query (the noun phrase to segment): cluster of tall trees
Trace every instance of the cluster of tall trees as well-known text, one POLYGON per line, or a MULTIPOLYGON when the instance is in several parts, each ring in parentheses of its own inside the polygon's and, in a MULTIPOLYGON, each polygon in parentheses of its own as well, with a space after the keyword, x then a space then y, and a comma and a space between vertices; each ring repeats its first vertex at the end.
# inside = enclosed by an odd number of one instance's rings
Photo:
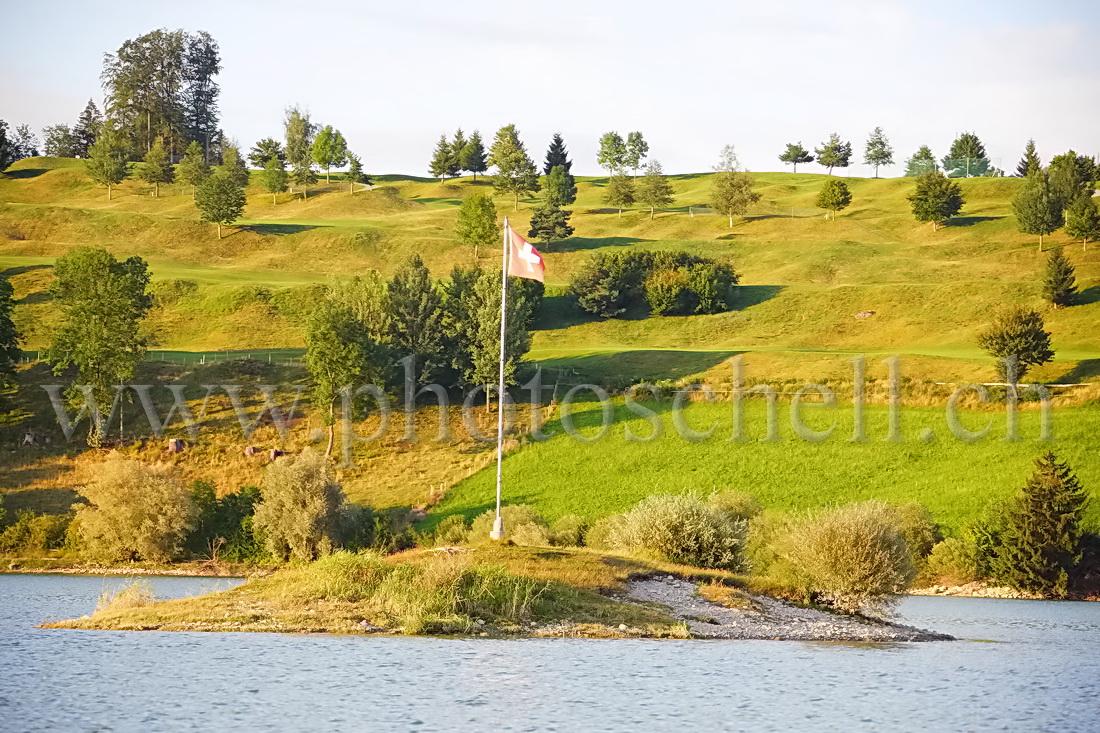
POLYGON ((906 170, 905 175, 909 177, 919 177, 933 171, 942 171, 948 178, 971 177, 996 177, 1005 175, 1003 171, 993 166, 986 153, 984 145, 974 132, 962 132, 953 142, 947 155, 938 162, 928 145, 923 145, 905 162, 906 170))
POLYGON ((479 131, 475 130, 468 139, 460 127, 449 141, 445 134, 440 137, 429 165, 431 176, 444 180, 449 177, 456 177, 465 172, 472 173, 476 182, 477 174, 486 172, 489 164, 485 147, 479 131))
POLYGON ((1100 176, 1100 168, 1093 158, 1078 154, 1072 150, 1054 157, 1048 167, 1043 167, 1033 141, 1029 141, 1016 171, 1027 179, 1012 203, 1019 231, 1039 236, 1039 252, 1043 251, 1044 236, 1064 227, 1069 236, 1081 240, 1084 248, 1088 241, 1100 237, 1100 213, 1095 202, 1093 184, 1100 176))
POLYGON ((87 158, 91 147, 99 133, 103 120, 98 108, 90 99, 74 125, 59 124, 43 127, 43 154, 47 156, 62 157, 87 158))

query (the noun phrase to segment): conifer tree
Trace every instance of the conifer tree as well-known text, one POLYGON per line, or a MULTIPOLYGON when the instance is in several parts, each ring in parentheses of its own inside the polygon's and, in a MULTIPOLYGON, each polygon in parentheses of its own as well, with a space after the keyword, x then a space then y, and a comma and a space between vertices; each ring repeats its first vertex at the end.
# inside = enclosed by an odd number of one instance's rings
POLYGON ((959 213, 965 201, 960 187, 934 168, 919 176, 914 193, 907 198, 911 203, 914 217, 918 221, 933 224, 933 230, 937 231, 939 225, 959 213))
POLYGON ((127 148, 118 131, 111 127, 103 127, 95 141, 88 151, 88 157, 85 163, 86 171, 93 182, 106 186, 108 191, 108 199, 112 200, 112 186, 119 184, 128 176, 129 168, 126 158, 127 148))
POLYGON ((1006 310, 996 316, 990 326, 978 335, 978 345, 996 360, 995 365, 999 378, 1003 381, 1009 381, 1010 361, 1014 361, 1015 381, 1020 382, 1030 369, 1053 360, 1054 352, 1051 347, 1050 333, 1045 331, 1045 326, 1042 316, 1033 309, 1017 306, 1006 310))
POLYGON ((159 197, 159 185, 163 183, 168 184, 174 180, 174 170, 167 152, 164 146, 162 138, 158 137, 144 157, 144 165, 141 171, 141 178, 146 182, 154 185, 154 197, 159 197))
POLYGON ((414 254, 398 267, 388 284, 387 309, 390 315, 389 334, 391 347, 399 359, 414 355, 418 384, 430 383, 432 379, 447 362, 443 353, 444 338, 442 323, 441 295, 421 257, 414 254))
POLYGON ((253 168, 262 169, 266 166, 267 161, 272 158, 276 158, 285 165, 287 158, 282 146, 277 140, 269 137, 262 139, 255 144, 250 151, 247 159, 253 168))
POLYGON ((625 171, 626 167, 627 150, 625 142, 617 132, 612 131, 606 133, 600 138, 597 159, 598 164, 607 171, 610 178, 625 171))
POLYGON ((537 169, 527 153, 514 125, 510 124, 498 130, 489 154, 488 163, 496 167, 498 171, 494 177, 494 187, 499 193, 513 194, 515 210, 518 210, 518 199, 520 195, 532 195, 540 190, 537 169))
POLYGON ((637 201, 643 205, 649 207, 651 212, 651 221, 654 217, 655 208, 669 206, 674 202, 675 198, 673 189, 668 179, 664 174, 659 161, 654 160, 647 167, 644 175, 638 183, 637 188, 637 201))
POLYGON ((574 228, 569 225, 569 219, 572 212, 561 208, 556 202, 548 199, 539 207, 532 212, 530 227, 528 234, 529 237, 542 240, 548 244, 555 240, 564 239, 572 235, 574 228))
POLYGON ((893 165, 893 150, 881 127, 876 127, 870 135, 865 148, 864 160, 865 164, 874 166, 874 177, 878 178, 878 170, 880 166, 893 165))
POLYGON ((463 171, 468 169, 465 166, 468 141, 465 136, 463 130, 458 128, 451 143, 453 153, 454 163, 453 171, 455 176, 459 176, 463 171))
POLYGON ((478 173, 483 173, 488 169, 487 156, 479 131, 475 130, 467 143, 463 158, 463 168, 472 173, 475 182, 478 173))
POLYGON ((986 156, 985 147, 974 132, 964 132, 954 140, 948 154, 942 161, 943 169, 949 177, 973 177, 986 175, 990 168, 990 162, 986 156))
POLYGON ((622 208, 631 206, 636 200, 635 186, 633 180, 624 174, 620 173, 611 176, 605 190, 604 197, 604 202, 618 210, 618 214, 621 218, 622 208))
POLYGON ((728 217, 730 229, 733 225, 733 217, 743 215, 753 203, 759 201, 761 194, 752 191, 753 180, 751 175, 741 169, 733 145, 725 145, 721 152, 719 162, 714 168, 716 174, 713 179, 711 198, 711 207, 720 215, 728 217))
POLYGON ((547 176, 544 185, 544 189, 546 193, 546 200, 554 202, 557 206, 566 206, 576 201, 577 190, 574 179, 564 166, 558 165, 553 168, 547 176))
POLYGON ((434 152, 433 157, 430 163, 429 169, 432 176, 440 179, 440 181, 445 181, 447 177, 457 175, 458 165, 453 147, 447 139, 445 135, 441 135, 434 152))
POLYGON ((832 217, 835 222, 836 212, 845 208, 850 204, 852 197, 850 190, 844 181, 837 179, 827 179, 822 187, 816 201, 817 206, 824 209, 828 212, 832 212, 832 217))
POLYGON ((197 188, 195 202, 201 213, 201 220, 217 224, 218 239, 222 239, 222 225, 231 225, 242 215, 246 201, 245 192, 231 173, 221 170, 212 175, 197 188))
POLYGON ((801 144, 800 140, 798 143, 788 143, 784 152, 780 154, 779 159, 786 164, 793 165, 793 172, 797 173, 797 165, 800 163, 806 163, 813 162, 814 158, 801 144))
POLYGON ((1065 210, 1065 229, 1067 234, 1075 239, 1082 239, 1083 251, 1087 251, 1087 244, 1090 239, 1095 240, 1100 237, 1100 213, 1092 196, 1081 195, 1065 210))
POLYGON ((928 146, 921 146, 906 162, 906 177, 919 177, 933 171, 938 171, 939 167, 935 159, 933 154, 928 146))
POLYGON ((244 189, 248 186, 250 179, 250 174, 241 157, 237 147, 231 145, 226 147, 222 157, 222 164, 219 171, 237 186, 244 189))
POLYGON ((566 173, 570 173, 572 164, 568 157, 568 153, 561 133, 554 133, 546 154, 543 170, 544 175, 550 175, 554 167, 558 166, 562 166, 566 173))
POLYGON ((624 165, 632 171, 636 179, 638 169, 644 162, 648 154, 649 144, 645 141, 641 132, 635 131, 628 133, 625 143, 625 148, 624 165))
MULTIPOLYGON (((473 284, 466 309, 472 322, 468 333, 469 367, 462 379, 467 384, 495 385, 498 379, 500 344, 501 277, 491 272, 481 272, 473 284)), ((535 304, 525 287, 519 285, 513 277, 506 292, 508 317, 505 326, 505 385, 515 385, 515 375, 523 357, 530 350, 531 336, 529 328, 535 304)), ((489 403, 490 393, 487 387, 485 402, 489 403)))
POLYGON ((74 142, 74 156, 80 158, 89 158, 89 150, 98 136, 102 123, 99 111, 93 101, 89 100, 87 105, 80 115, 72 131, 74 142))
POLYGON ((1055 231, 1061 223, 1061 209, 1059 203, 1051 190, 1048 174, 1040 169, 1028 176, 1024 185, 1013 200, 1013 209, 1017 219, 1017 226, 1020 232, 1039 236, 1039 252, 1043 252, 1043 237, 1055 231))
POLYGON ((459 209, 458 216, 455 228, 455 233, 463 244, 473 247, 475 263, 478 261, 479 247, 483 245, 491 247, 500 235, 501 229, 498 225, 495 207, 490 196, 486 194, 475 193, 465 196, 459 209))
POLYGON ((994 577, 999 581, 1019 590, 1064 597, 1069 587, 1069 575, 1081 560, 1081 526, 1088 497, 1073 471, 1052 452, 1048 451, 1035 462, 1035 470, 1022 491, 1008 506, 1005 524, 1000 535, 1001 542, 993 560, 994 577))
POLYGON ((347 154, 348 164, 349 167, 345 177, 349 184, 349 192, 354 194, 354 184, 369 185, 371 182, 370 178, 363 170, 361 160, 356 154, 349 151, 347 154))
POLYGON ((1053 158, 1048 170, 1051 193, 1057 203, 1060 213, 1070 206, 1081 195, 1093 196, 1092 182, 1095 176, 1094 165, 1092 159, 1071 150, 1066 153, 1053 158))
POLYGON ((1077 291, 1074 266, 1064 255, 1061 248, 1055 248, 1048 256, 1043 281, 1043 297, 1056 308, 1072 305, 1077 291))
POLYGON ((834 168, 844 168, 849 167, 852 151, 850 142, 841 141, 840 136, 836 133, 832 133, 827 141, 822 143, 822 147, 815 149, 818 163, 827 169, 831 176, 834 168))
POLYGON ((21 357, 20 344, 21 336, 12 318, 14 306, 14 290, 7 278, 0 278, 0 388, 8 389, 16 385, 16 367, 21 357))
POLYGON ((1042 165, 1039 156, 1038 156, 1034 139, 1029 139, 1025 147, 1024 154, 1017 166, 1016 173, 1017 177, 1025 177, 1034 171, 1041 169, 1042 165))
POLYGON ((285 164, 276 157, 267 158, 260 176, 262 186, 266 191, 272 194, 272 202, 274 206, 277 202, 277 194, 286 192, 288 188, 289 177, 285 169, 285 164))
POLYGON ((192 187, 192 193, 194 198, 197 187, 210 175, 210 167, 206 162, 202 147, 197 141, 193 141, 188 145, 183 158, 177 168, 176 175, 181 182, 192 187))

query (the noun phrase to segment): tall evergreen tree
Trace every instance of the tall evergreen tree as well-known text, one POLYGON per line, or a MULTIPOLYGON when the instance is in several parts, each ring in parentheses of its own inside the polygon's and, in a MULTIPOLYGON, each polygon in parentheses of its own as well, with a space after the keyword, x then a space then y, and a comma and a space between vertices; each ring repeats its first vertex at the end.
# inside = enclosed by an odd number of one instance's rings
POLYGON ((1028 139, 1023 156, 1017 165, 1016 174, 1019 177, 1025 177, 1036 170, 1042 169, 1041 161, 1037 153, 1036 147, 1034 139, 1028 139))
POLYGON ((532 212, 528 237, 542 240, 548 244, 555 240, 559 240, 567 238, 573 234, 574 228, 568 224, 572 211, 563 210, 559 204, 552 200, 548 199, 532 212))
POLYGON ((932 171, 939 171, 939 167, 932 152, 928 146, 921 146, 906 162, 906 177, 920 177, 932 171))
POLYGON ((11 138, 11 133, 6 122, 0 119, 0 175, 17 159, 15 147, 11 138))
POLYGON ((40 153, 40 147, 38 139, 31 130, 29 125, 24 124, 16 127, 12 140, 17 160, 33 157, 37 157, 40 153))
POLYGON ((817 206, 824 209, 828 212, 832 212, 832 217, 835 222, 836 212, 845 208, 850 204, 852 197, 850 190, 844 181, 837 179, 828 179, 823 184, 816 201, 817 206))
POLYGON ((1057 203, 1060 213, 1070 206, 1077 198, 1083 195, 1091 197, 1094 192, 1092 185, 1095 175, 1095 168, 1093 160, 1086 156, 1077 154, 1071 150, 1066 153, 1053 158, 1048 170, 1051 193, 1057 203))
POLYGON ((458 128, 456 131, 451 143, 454 161, 454 175, 459 176, 465 170, 467 170, 465 166, 468 142, 462 129, 458 128))
POLYGON ((106 186, 108 191, 108 200, 112 199, 112 187, 122 182, 128 176, 129 168, 126 158, 127 147, 118 132, 113 127, 103 126, 96 141, 89 149, 89 154, 85 164, 86 171, 93 182, 106 186))
POLYGON ((20 346, 21 336, 12 318, 14 307, 14 290, 7 278, 0 278, 0 388, 7 389, 16 385, 16 367, 21 356, 20 346))
POLYGON ((489 154, 488 163, 498 168, 494 180, 494 186, 498 193, 513 194, 515 210, 518 210, 518 199, 520 195, 532 195, 538 192, 540 188, 537 169, 528 155, 514 124, 510 124, 498 130, 489 154))
POLYGON ((355 154, 349 151, 347 154, 349 168, 344 178, 349 182, 349 192, 354 193, 354 184, 368 185, 371 183, 371 179, 363 170, 360 158, 355 154))
POLYGON ((237 186, 244 190, 249 185, 250 179, 250 175, 249 171, 245 166, 237 147, 231 145, 226 147, 222 157, 222 164, 219 172, 224 175, 237 186))
POLYGON ((463 169, 472 173, 475 183, 478 173, 483 173, 488 169, 487 154, 481 137, 479 131, 475 130, 468 141, 464 152, 462 165, 463 169))
POLYGON ((613 207, 618 209, 618 214, 621 218, 622 209, 633 205, 636 199, 635 185, 632 179, 623 173, 617 173, 610 177, 604 193, 604 202, 613 207))
POLYGON ((458 164, 454 149, 445 135, 441 135, 434 152, 429 168, 431 175, 445 182, 447 177, 457 175, 458 169, 458 164))
POLYGON ((1013 209, 1017 219, 1017 226, 1020 232, 1039 236, 1039 252, 1043 252, 1043 237, 1055 231, 1061 223, 1061 206, 1051 189, 1048 174, 1042 170, 1037 170, 1027 177, 1025 184, 1019 191, 1013 201, 1013 209))
POLYGON ((815 149, 818 163, 828 169, 828 174, 832 174, 834 168, 844 168, 849 167, 852 150, 850 142, 841 141, 840 136, 836 133, 832 133, 827 141, 822 143, 822 147, 815 149))
POLYGON ((957 183, 950 180, 933 167, 918 178, 914 193, 907 198, 911 203, 914 217, 918 221, 932 224, 935 232, 939 225, 959 213, 965 201, 961 189, 957 183))
POLYGON ((600 138, 597 159, 598 164, 608 172, 609 182, 611 177, 625 172, 627 165, 627 150, 626 145, 622 138, 617 132, 612 131, 606 133, 600 138))
POLYGON ((1053 361, 1054 353, 1051 346, 1050 333, 1045 331, 1045 325, 1041 314, 1030 308, 1016 306, 1006 310, 996 316, 990 326, 978 335, 978 346, 994 357, 998 377, 1003 381, 1008 381, 1010 375, 1008 361, 1015 360, 1015 381, 1020 382, 1032 367, 1053 361))
POLYGON ((502 230, 498 225, 495 207, 490 196, 486 194, 472 193, 464 198, 459 209, 455 232, 462 244, 473 247, 475 264, 478 260, 480 246, 491 247, 501 235, 502 230))
MULTIPOLYGON (((221 70, 221 62, 218 45, 209 33, 200 31, 193 35, 187 35, 185 39, 183 85, 181 96, 183 128, 185 139, 200 142, 208 163, 210 149, 219 136, 218 98, 220 94, 220 88, 214 79, 221 70)), ((255 166, 261 169, 262 163, 255 166)))
POLYGON ((675 198, 673 189, 668 179, 664 174, 659 161, 654 160, 647 166, 645 174, 637 184, 637 201, 641 204, 650 208, 652 221, 656 208, 669 206, 674 202, 675 198))
MULTIPOLYGON (((473 324, 468 333, 469 369, 463 376, 467 385, 495 385, 498 377, 500 350, 501 280, 498 274, 483 271, 473 284, 470 301, 466 307, 473 324)), ((533 312, 533 301, 528 297, 526 288, 517 285, 529 281, 518 281, 513 278, 506 292, 508 315, 505 338, 505 385, 514 385, 516 372, 525 354, 529 351, 531 339, 529 327, 533 312)), ((491 398, 486 386, 486 402, 491 398)))
POLYGON ((797 173, 797 165, 800 163, 808 163, 813 162, 814 158, 801 144, 800 140, 798 143, 787 143, 785 151, 778 157, 783 163, 793 165, 793 172, 797 173))
POLYGON ((72 130, 74 141, 74 157, 83 158, 89 157, 89 150, 98 136, 102 121, 99 111, 93 101, 89 100, 87 105, 80 115, 72 130))
POLYGON ((388 311, 390 315, 389 334, 391 347, 399 359, 414 355, 418 376, 418 383, 429 383, 447 362, 443 351, 444 337, 442 325, 441 295, 428 270, 419 255, 412 255, 398 267, 388 284, 388 311))
POLYGON ((231 225, 242 215, 246 200, 244 188, 238 184, 238 179, 229 172, 223 169, 208 178, 196 189, 195 202, 200 211, 202 221, 217 224, 217 234, 219 241, 222 237, 222 225, 231 225))
POLYGON ((1060 247, 1050 251, 1046 264, 1043 281, 1043 297, 1056 308, 1067 306, 1073 303, 1077 291, 1074 266, 1064 255, 1060 247))
POLYGON ((742 171, 733 145, 725 145, 721 152, 719 162, 714 168, 716 174, 713 179, 711 197, 711 207, 720 215, 728 217, 730 229, 733 225, 733 216, 743 216, 750 206, 760 200, 761 194, 752 191, 753 179, 749 173, 742 171))
POLYGON ((567 150, 561 133, 555 133, 552 138, 547 151, 543 168, 543 175, 550 175, 554 167, 558 166, 562 166, 566 173, 570 173, 572 164, 569 159, 567 150))
POLYGON ((880 166, 893 165, 893 150, 881 127, 876 127, 870 135, 865 148, 864 159, 865 164, 874 166, 874 177, 878 178, 878 170, 880 166))
POLYGON ((289 185, 289 177, 285 169, 285 164, 276 157, 267 158, 260 176, 261 184, 267 192, 272 193, 272 202, 274 206, 277 202, 277 194, 287 192, 289 185))
POLYGON ((997 580, 1017 589, 1063 597, 1069 588, 1069 575, 1081 560, 1081 529, 1088 497, 1073 471, 1052 452, 1048 451, 1035 462, 1035 470, 1022 491, 1008 506, 1005 523, 993 563, 993 571, 997 580))
POLYGON ((948 154, 942 161, 943 169, 949 177, 973 177, 985 175, 990 169, 991 165, 982 142, 973 132, 964 132, 954 140, 948 154))
POLYGON ((638 131, 628 133, 625 143, 625 148, 624 165, 632 171, 635 178, 638 170, 644 162, 649 152, 649 145, 644 139, 642 133, 638 131))
POLYGON ((248 160, 252 167, 258 169, 263 169, 269 159, 274 158, 285 164, 287 160, 286 155, 281 144, 275 139, 269 137, 260 140, 253 146, 248 155, 248 160))
POLYGON ((1100 238, 1100 213, 1092 196, 1081 195, 1065 210, 1065 229, 1067 234, 1075 239, 1082 239, 1083 251, 1087 250, 1088 241, 1100 238))
POLYGON ((319 167, 324 169, 326 174, 326 182, 331 182, 330 172, 332 167, 340 167, 347 163, 347 145, 345 139, 339 130, 334 129, 330 124, 320 130, 316 135, 311 146, 311 153, 312 159, 319 167))
POLYGON ((201 144, 197 141, 192 141, 188 146, 184 156, 177 168, 176 175, 178 180, 192 187, 192 193, 194 198, 198 186, 210 175, 210 168, 205 159, 205 154, 201 144))
POLYGON ((546 194, 546 200, 554 202, 557 206, 566 206, 576 201, 577 189, 574 179, 564 166, 558 165, 553 168, 547 176, 543 187, 546 194))
POLYGON ((141 179, 154 185, 154 197, 159 197, 159 185, 163 183, 168 184, 174 180, 174 170, 161 138, 157 138, 153 146, 144 157, 144 165, 141 171, 141 179))

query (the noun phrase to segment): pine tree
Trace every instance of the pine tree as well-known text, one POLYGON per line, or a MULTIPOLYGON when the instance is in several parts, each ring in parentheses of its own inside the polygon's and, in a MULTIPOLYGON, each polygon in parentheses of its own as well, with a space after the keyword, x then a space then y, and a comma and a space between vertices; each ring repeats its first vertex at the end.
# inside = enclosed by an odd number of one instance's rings
POLYGON ((954 140, 948 154, 942 161, 943 168, 949 177, 973 177, 985 175, 990 168, 990 162, 986 156, 985 148, 978 137, 973 132, 964 132, 954 140))
POLYGON ((620 173, 610 177, 604 193, 604 202, 613 207, 617 208, 620 218, 623 208, 631 206, 636 201, 635 187, 632 179, 624 174, 620 173))
POLYGON ((716 174, 713 179, 711 198, 711 205, 717 214, 728 217, 730 229, 733 225, 733 217, 743 215, 753 203, 758 202, 762 195, 752 191, 753 181, 752 176, 740 169, 740 165, 733 146, 727 144, 721 151, 719 162, 714 168, 716 174))
POLYGON ((267 161, 272 158, 276 158, 281 162, 285 164, 287 160, 286 155, 281 144, 276 140, 272 138, 264 138, 256 143, 249 152, 248 159, 253 168, 262 169, 266 166, 267 161))
POLYGON ((914 217, 918 221, 932 224, 935 232, 939 225, 959 213, 965 201, 960 187, 937 170, 931 169, 917 179, 914 194, 907 198, 911 203, 914 217))
POLYGON ((543 170, 544 175, 550 175, 554 167, 561 166, 564 168, 566 173, 570 173, 572 164, 568 157, 568 153, 561 133, 554 133, 546 154, 543 170))
POLYGON ((919 177, 934 171, 939 171, 939 167, 932 152, 928 146, 921 146, 906 162, 906 177, 919 177))
POLYGON ((128 176, 129 168, 126 158, 127 148, 120 135, 113 127, 103 127, 100 131, 99 135, 88 151, 88 157, 85 163, 86 171, 93 182, 107 186, 109 200, 112 200, 112 186, 120 183, 128 176))
POLYGON ((16 160, 16 151, 13 142, 10 138, 10 132, 7 124, 4 120, 0 120, 0 175, 16 160))
POLYGON ((463 168, 472 173, 475 182, 478 173, 483 173, 488 169, 487 156, 479 131, 475 130, 467 143, 463 158, 463 168))
POLYGON ((192 193, 194 198, 197 187, 210 175, 210 167, 206 162, 202 147, 197 141, 193 141, 188 145, 184 156, 177 168, 176 175, 180 181, 192 187, 192 193))
POLYGON ((154 185, 154 197, 159 197, 159 185, 163 183, 168 184, 174 180, 174 170, 167 152, 163 143, 163 139, 158 137, 144 157, 144 165, 141 172, 141 179, 154 185))
POLYGON ((1042 169, 1041 161, 1037 153, 1036 147, 1034 139, 1029 139, 1025 148, 1024 154, 1017 166, 1016 173, 1017 177, 1026 177, 1035 170, 1042 169))
POLYGON ((1050 334, 1044 330, 1045 326, 1042 316, 1035 310, 1018 306, 1009 309, 996 316, 990 326, 978 335, 978 345, 996 360, 995 366, 1000 379, 1007 382, 1011 376, 1008 361, 1014 360, 1015 382, 1020 382, 1032 366, 1038 366, 1053 360, 1054 353, 1051 347, 1050 334))
POLYGON ((1081 526, 1088 497, 1072 470, 1053 453, 1048 451, 1035 462, 1035 470, 1022 491, 1009 505, 999 547, 993 560, 993 571, 997 580, 1020 590, 1063 597, 1069 588, 1069 575, 1081 560, 1081 526))
POLYGON ((242 215, 246 200, 244 190, 230 172, 220 170, 197 187, 195 202, 201 213, 201 221, 217 223, 218 239, 222 239, 222 225, 232 225, 242 215))
POLYGON ((230 145, 226 147, 223 153, 220 171, 223 174, 237 186, 244 189, 248 186, 250 179, 250 174, 243 161, 238 150, 235 146, 230 145))
POLYGON ((577 191, 574 179, 564 166, 558 165, 553 168, 547 176, 543 187, 546 195, 546 200, 554 203, 559 206, 566 206, 576 201, 577 191))
POLYGON ((497 217, 495 207, 490 196, 486 194, 474 193, 464 197, 459 209, 455 232, 461 242, 465 245, 473 247, 475 263, 478 261, 479 247, 483 245, 490 246, 495 242, 500 234, 501 230, 497 223, 497 217))
POLYGON ((1067 234, 1073 238, 1082 240, 1083 251, 1087 251, 1087 244, 1090 239, 1095 240, 1100 237, 1100 213, 1092 196, 1081 195, 1065 210, 1065 229, 1067 234))
POLYGON ((14 306, 14 290, 7 278, 0 278, 0 388, 7 389, 16 385, 16 368, 21 356, 20 344, 21 336, 12 318, 14 306))
POLYGON ((272 194, 272 202, 274 206, 277 202, 277 194, 286 192, 288 189, 289 177, 285 169, 285 164, 276 157, 269 157, 264 165, 260 177, 262 185, 266 191, 272 194))
POLYGON ((1096 176, 1092 159, 1071 151, 1053 158, 1049 167, 1048 172, 1051 194, 1057 203, 1060 213, 1070 206, 1081 195, 1093 196, 1092 182, 1096 176))
POLYGON ((1074 266, 1064 255, 1060 247, 1051 251, 1047 260, 1043 282, 1043 297, 1056 308, 1072 305, 1077 291, 1074 266))
POLYGON ((326 182, 331 182, 330 170, 334 167, 339 167, 347 163, 347 147, 345 139, 339 130, 334 129, 331 125, 326 125, 316 135, 311 146, 311 156, 313 161, 326 172, 326 182))
POLYGON ((878 178, 878 170, 880 166, 893 165, 893 150, 881 127, 876 127, 870 135, 865 148, 864 160, 865 164, 874 166, 874 177, 878 178))
POLYGON ((798 143, 788 143, 784 152, 780 154, 779 159, 786 164, 793 165, 793 172, 797 173, 797 165, 800 163, 808 163, 813 162, 814 158, 801 144, 800 140, 798 143))
POLYGON ((832 213, 832 217, 835 222, 836 212, 845 208, 850 204, 852 197, 850 190, 844 181, 837 179, 827 179, 824 184, 816 200, 816 205, 832 213))
POLYGON ((837 133, 832 133, 828 141, 824 142, 820 148, 815 149, 818 163, 827 168, 830 176, 835 168, 845 168, 849 166, 852 151, 850 142, 842 142, 837 133))
MULTIPOLYGON (((462 379, 466 384, 495 385, 498 379, 500 344, 501 278, 493 272, 482 272, 473 283, 465 309, 472 323, 468 330, 467 346, 468 352, 467 362, 469 366, 462 379)), ((515 385, 515 375, 524 355, 529 351, 531 340, 529 328, 534 308, 533 299, 529 297, 527 288, 519 283, 530 282, 513 278, 506 292, 508 317, 505 326, 505 385, 515 385)), ((485 401, 489 402, 490 394, 487 387, 485 401)))
POLYGON ((77 122, 72 130, 74 141, 74 156, 80 158, 89 158, 89 151, 98 136, 102 123, 99 111, 93 101, 89 100, 87 105, 80 115, 77 122))
POLYGON ((606 133, 600 138, 597 159, 598 164, 608 172, 609 179, 625 170, 627 153, 626 145, 621 137, 617 132, 612 131, 606 133))
POLYGON ((556 202, 548 200, 532 212, 529 234, 530 238, 540 239, 548 244, 555 240, 559 240, 567 238, 573 234, 574 228, 569 225, 569 219, 572 212, 561 208, 556 202))
POLYGON ((628 133, 625 144, 625 150, 624 163, 632 172, 636 178, 638 169, 646 159, 649 149, 649 145, 644 139, 641 132, 635 131, 628 133))
POLYGON ((349 168, 344 178, 349 182, 349 192, 354 193, 354 184, 368 185, 371 183, 371 179, 363 170, 360 158, 355 154, 349 151, 347 154, 349 168))
POLYGON ((451 143, 454 161, 453 176, 459 176, 464 170, 468 170, 465 166, 468 141, 465 137, 463 130, 458 128, 451 143))
POLYGON ((1028 176, 1024 185, 1013 200, 1013 209, 1017 219, 1017 226, 1020 232, 1039 236, 1039 252, 1043 252, 1043 236, 1055 231, 1061 223, 1061 209, 1059 203, 1051 190, 1048 174, 1039 169, 1028 176))
POLYGON ((651 210, 651 221, 654 217, 655 208, 669 206, 674 202, 675 198, 673 189, 668 179, 664 174, 659 161, 654 160, 647 167, 644 175, 637 185, 637 201, 651 210))
POLYGON ((510 124, 498 130, 489 154, 488 163, 496 167, 498 171, 494 177, 494 186, 497 192, 514 195, 515 210, 518 210, 518 199, 520 195, 532 195, 538 192, 540 188, 537 169, 529 157, 514 125, 510 124))
POLYGON ((434 152, 429 168, 431 175, 444 182, 448 176, 457 175, 457 165, 454 149, 451 144, 447 139, 445 135, 441 135, 434 152))
POLYGON ((391 346, 399 358, 414 356, 418 374, 418 383, 429 383, 447 361, 443 352, 444 338, 442 320, 441 295, 428 270, 419 255, 412 255, 398 267, 388 284, 388 311, 390 315, 389 334, 391 346))

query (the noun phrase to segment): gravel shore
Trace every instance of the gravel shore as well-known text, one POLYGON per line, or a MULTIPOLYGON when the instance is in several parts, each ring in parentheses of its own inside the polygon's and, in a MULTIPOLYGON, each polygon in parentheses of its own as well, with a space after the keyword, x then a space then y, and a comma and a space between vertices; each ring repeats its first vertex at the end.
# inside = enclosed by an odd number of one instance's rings
POLYGON ((900 642, 952 640, 951 636, 884 621, 844 616, 814 609, 803 608, 782 600, 760 595, 744 594, 745 608, 731 608, 708 600, 696 594, 696 583, 670 576, 659 576, 630 582, 628 588, 629 598, 635 602, 660 604, 667 607, 672 615, 688 624, 693 636, 704 638, 758 640, 842 641, 900 642))

